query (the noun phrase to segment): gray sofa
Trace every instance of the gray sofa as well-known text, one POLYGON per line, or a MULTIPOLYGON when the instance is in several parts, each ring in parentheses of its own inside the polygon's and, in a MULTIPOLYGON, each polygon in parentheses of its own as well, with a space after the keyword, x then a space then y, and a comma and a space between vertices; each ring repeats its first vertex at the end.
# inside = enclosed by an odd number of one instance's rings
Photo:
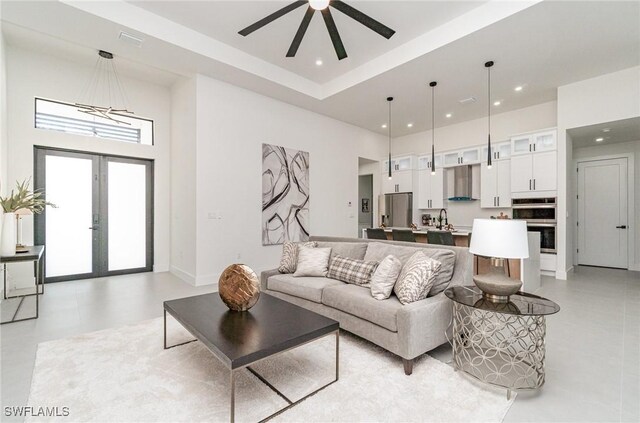
MULTIPOLYGON (((282 274, 275 270, 261 272, 261 288, 264 292, 338 321, 340 327, 382 347, 402 358, 406 375, 410 375, 413 367, 413 359, 433 349, 446 342, 446 331, 451 319, 452 305, 442 292, 422 300, 403 306, 394 295, 385 300, 377 300, 371 296, 370 289, 323 277, 294 277, 290 274, 282 274)), ((310 237, 320 245, 333 247, 332 253, 363 260, 370 242, 385 243, 376 245, 376 249, 389 248, 389 253, 398 256, 403 263, 417 249, 432 249, 423 251, 428 255, 438 252, 433 249, 447 249, 455 252, 455 262, 453 268, 453 274, 448 286, 472 284, 472 257, 467 248, 406 242, 327 237, 310 237)))

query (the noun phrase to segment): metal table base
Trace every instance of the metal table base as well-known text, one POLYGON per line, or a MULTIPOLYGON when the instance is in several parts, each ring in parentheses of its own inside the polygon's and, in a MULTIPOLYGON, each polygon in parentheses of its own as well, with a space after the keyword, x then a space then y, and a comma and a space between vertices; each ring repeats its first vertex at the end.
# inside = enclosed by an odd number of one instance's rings
POLYGON ((1 258, 3 266, 3 296, 4 300, 11 299, 20 298, 20 301, 13 315, 12 319, 4 322, 0 322, 0 325, 35 319, 39 318, 39 296, 44 294, 44 281, 43 274, 41 270, 41 265, 42 255, 44 250, 44 246, 29 247, 29 251, 23 255, 17 254, 14 256, 7 256, 1 258), (7 295, 7 263, 13 263, 28 262, 33 261, 34 271, 35 293, 10 296, 7 295), (24 302, 25 297, 35 296, 35 303, 36 305, 35 316, 19 319, 16 318, 24 302))
MULTIPOLYGON (((233 369, 230 369, 230 423, 235 422, 235 376, 237 372, 246 368, 263 383, 288 403, 288 405, 261 420, 260 423, 265 422, 277 416, 301 402, 326 388, 339 380, 339 330, 337 330, 315 339, 277 353, 254 362, 250 364, 233 369), (331 336, 335 335, 336 344, 335 345, 335 379, 317 389, 296 401, 292 401, 270 383, 261 375, 250 366, 261 361, 272 358, 279 355, 312 342, 315 342, 327 336, 331 336)), ((165 308, 164 313, 164 349, 170 349, 197 341, 196 339, 169 346, 167 346, 167 312, 165 308)), ((184 328, 189 331, 186 327, 184 328)))

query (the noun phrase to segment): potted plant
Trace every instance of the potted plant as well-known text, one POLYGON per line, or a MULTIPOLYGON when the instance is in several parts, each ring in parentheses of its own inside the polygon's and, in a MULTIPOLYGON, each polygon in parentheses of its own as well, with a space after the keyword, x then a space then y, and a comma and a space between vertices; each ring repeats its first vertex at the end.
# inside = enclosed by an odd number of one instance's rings
POLYGON ((29 186, 32 179, 28 178, 20 182, 16 182, 16 187, 8 196, 4 197, 0 196, 0 206, 4 212, 2 222, 2 231, 0 239, 0 255, 5 256, 15 255, 16 250, 16 213, 20 210, 27 210, 31 213, 36 214, 42 213, 47 205, 57 207, 43 198, 45 192, 41 190, 30 190, 29 186))

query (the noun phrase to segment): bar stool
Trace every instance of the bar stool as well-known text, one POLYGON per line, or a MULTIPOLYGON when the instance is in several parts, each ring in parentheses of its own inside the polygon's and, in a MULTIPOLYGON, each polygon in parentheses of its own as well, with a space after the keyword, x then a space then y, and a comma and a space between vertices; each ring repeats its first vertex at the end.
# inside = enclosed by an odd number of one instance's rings
POLYGON ((441 245, 456 246, 451 232, 445 231, 427 231, 427 240, 429 244, 437 244, 441 245))
POLYGON ((416 242, 416 238, 415 235, 412 230, 396 229, 392 229, 392 234, 393 240, 399 241, 412 242, 416 242))
POLYGON ((378 228, 368 228, 366 229, 367 239, 378 239, 387 240, 387 237, 385 232, 384 229, 378 228))

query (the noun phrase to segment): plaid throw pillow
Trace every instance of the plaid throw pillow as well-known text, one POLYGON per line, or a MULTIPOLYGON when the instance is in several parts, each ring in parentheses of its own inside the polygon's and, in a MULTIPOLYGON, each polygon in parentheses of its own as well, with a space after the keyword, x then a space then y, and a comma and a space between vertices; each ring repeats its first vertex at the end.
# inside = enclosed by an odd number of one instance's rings
POLYGON ((378 266, 379 262, 361 260, 344 257, 336 254, 331 260, 329 267, 327 277, 349 283, 359 285, 366 285, 370 283, 372 275, 378 266))

